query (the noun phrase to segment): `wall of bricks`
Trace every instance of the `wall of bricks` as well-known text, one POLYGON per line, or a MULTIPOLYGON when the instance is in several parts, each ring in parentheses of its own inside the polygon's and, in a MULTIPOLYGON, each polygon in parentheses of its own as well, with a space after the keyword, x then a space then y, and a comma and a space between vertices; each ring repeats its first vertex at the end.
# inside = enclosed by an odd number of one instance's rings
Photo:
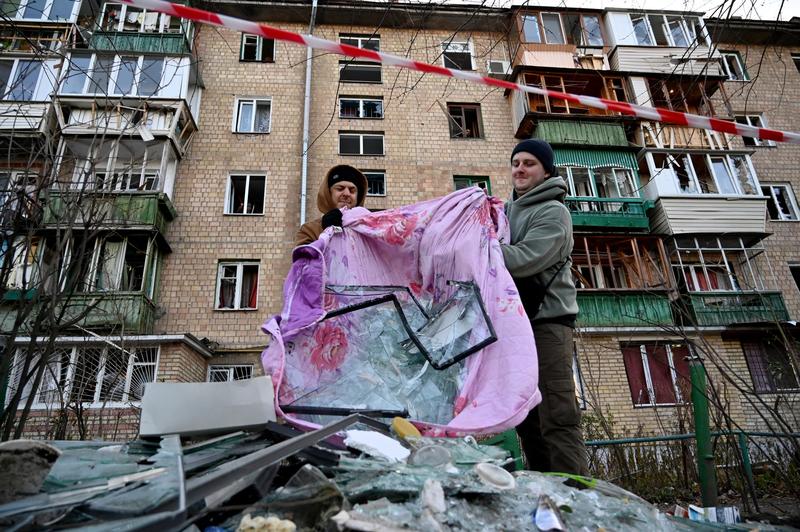
MULTIPOLYGON (((87 409, 82 416, 85 427, 86 439, 117 441, 129 441, 136 438, 138 434, 140 412, 138 408, 114 408, 109 407, 101 409, 87 409)), ((57 413, 50 410, 32 410, 27 421, 22 436, 24 438, 47 440, 57 439, 76 440, 80 439, 79 424, 74 412, 69 412, 63 422, 65 426, 63 432, 58 431, 59 419, 57 413)))
POLYGON ((201 355, 184 344, 178 343, 171 344, 163 344, 160 351, 158 372, 156 378, 160 382, 201 382, 206 381, 207 373, 207 360, 201 355))
MULTIPOLYGON (((776 129, 798 131, 797 119, 800 114, 800 74, 790 55, 800 53, 800 46, 791 47, 779 46, 760 46, 720 43, 720 50, 738 51, 748 70, 751 81, 726 81, 725 89, 735 115, 764 115, 767 127, 776 129)), ((766 231, 773 234, 765 240, 769 263, 763 257, 759 262, 760 270, 768 277, 767 282, 771 287, 781 289, 792 320, 800 318, 800 291, 789 270, 789 264, 800 264, 800 221, 772 221, 768 219, 766 231)), ((773 146, 745 147, 741 138, 735 138, 735 147, 755 150, 751 158, 761 185, 775 183, 790 184, 796 197, 800 194, 800 174, 797 167, 800 162, 800 144, 777 143, 773 146)))

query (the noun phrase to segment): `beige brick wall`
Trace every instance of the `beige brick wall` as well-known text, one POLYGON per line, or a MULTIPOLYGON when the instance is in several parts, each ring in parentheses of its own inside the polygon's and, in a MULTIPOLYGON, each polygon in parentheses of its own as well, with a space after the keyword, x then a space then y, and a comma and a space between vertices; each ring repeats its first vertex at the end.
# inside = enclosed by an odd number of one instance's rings
POLYGON ((161 346, 158 369, 156 379, 160 382, 202 382, 206 380, 207 372, 207 360, 201 355, 184 344, 177 343, 173 344, 165 344, 161 346))
MULTIPOLYGON (((578 355, 586 392, 587 414, 609 418, 615 437, 691 432, 693 424, 691 406, 634 407, 626 370, 619 344, 626 341, 647 343, 671 338, 663 335, 624 335, 604 336, 584 333, 576 335, 578 355)), ((735 427, 752 431, 775 430, 780 428, 774 419, 769 418, 769 411, 776 409, 795 430, 800 429, 800 403, 794 394, 754 394, 752 381, 740 341, 725 340, 717 333, 705 333, 693 338, 704 360, 709 378, 711 421, 718 426, 724 426, 722 410, 729 416, 735 427)), ((672 337, 673 341, 678 341, 679 337, 672 337)))
MULTIPOLYGON (((204 85, 198 130, 188 154, 178 168, 174 200, 178 215, 166 234, 174 251, 164 261, 159 304, 165 312, 156 325, 157 332, 188 332, 218 342, 223 349, 244 350, 266 345, 266 338, 259 329, 264 320, 279 311, 282 303, 282 284, 290 265, 290 254, 299 219, 305 48, 278 43, 274 64, 238 62, 240 35, 232 31, 200 28, 197 47, 204 85), (214 311, 217 264, 221 259, 253 259, 261 262, 257 311, 214 311), (227 216, 222 213, 228 174, 237 170, 267 173, 267 195, 264 216, 227 216), (272 97, 272 126, 269 135, 231 133, 235 96, 272 97)), ((384 66, 382 84, 338 83, 338 56, 315 52, 313 68, 307 219, 317 218, 316 193, 325 172, 336 163, 347 163, 363 169, 386 170, 386 196, 367 198, 369 208, 387 208, 441 196, 453 190, 453 174, 490 176, 493 194, 506 198, 510 191, 508 157, 514 144, 509 103, 500 91, 435 76, 424 76, 384 66), (485 139, 450 139, 446 115, 437 102, 480 103, 485 139), (385 157, 346 157, 338 155, 338 131, 385 131, 385 157), (384 120, 339 119, 337 94, 349 96, 383 96, 386 111, 384 120)), ((453 35, 446 32, 381 29, 381 50, 427 61, 440 61, 441 42, 453 35)), ((497 44, 498 35, 475 33, 454 38, 473 39, 476 69, 484 73, 487 58, 505 58, 505 47, 497 44)), ((315 32, 321 37, 337 40, 339 33, 371 33, 372 28, 322 26, 315 32)), ((279 24, 289 31, 306 31, 298 25, 279 24)))
MULTIPOLYGON (((747 67, 751 82, 729 81, 725 83, 725 90, 731 102, 732 109, 736 115, 749 114, 755 115, 763 114, 769 128, 797 131, 800 114, 800 75, 791 58, 791 53, 800 53, 800 47, 762 46, 753 46, 719 43, 720 50, 739 51, 747 67)), ((789 271, 789 263, 800 264, 800 221, 767 221, 767 231, 774 234, 765 240, 765 244, 774 276, 770 272, 770 266, 762 260, 759 266, 768 278, 769 285, 780 289, 783 293, 791 318, 800 319, 800 292, 789 271)), ((772 147, 753 147, 754 153, 751 158, 759 180, 762 184, 773 183, 790 183, 796 197, 800 196, 800 144, 777 143, 772 147)), ((744 147, 741 139, 737 138, 734 146, 744 147)))
MULTIPOLYGON (((86 428, 86 439, 95 439, 113 441, 128 441, 136 438, 138 434, 140 412, 138 408, 107 408, 86 410, 82 416, 83 422, 86 428)), ((58 439, 76 440, 80 439, 80 432, 78 422, 74 412, 70 412, 66 415, 64 432, 58 431, 59 419, 55 412, 48 410, 32 410, 29 416, 22 437, 25 438, 47 440, 58 439)))

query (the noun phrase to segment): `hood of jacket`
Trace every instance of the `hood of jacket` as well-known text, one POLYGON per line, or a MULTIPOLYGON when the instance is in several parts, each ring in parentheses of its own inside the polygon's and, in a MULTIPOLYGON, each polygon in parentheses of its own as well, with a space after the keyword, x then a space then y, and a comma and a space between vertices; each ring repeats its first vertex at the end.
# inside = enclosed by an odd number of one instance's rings
MULTIPOLYGON (((330 175, 340 167, 337 166, 330 169, 320 185, 317 197, 317 206, 319 211, 324 214, 338 207, 333 201, 328 183, 330 175)), ((362 172, 352 167, 355 172, 357 178, 359 182, 354 183, 358 189, 357 206, 364 206, 367 189, 367 180, 362 172)))
POLYGON ((556 200, 563 203, 564 199, 568 192, 568 187, 566 181, 561 177, 556 176, 548 178, 543 182, 521 196, 517 195, 516 191, 512 191, 510 203, 514 204, 515 207, 527 207, 550 200, 556 200))

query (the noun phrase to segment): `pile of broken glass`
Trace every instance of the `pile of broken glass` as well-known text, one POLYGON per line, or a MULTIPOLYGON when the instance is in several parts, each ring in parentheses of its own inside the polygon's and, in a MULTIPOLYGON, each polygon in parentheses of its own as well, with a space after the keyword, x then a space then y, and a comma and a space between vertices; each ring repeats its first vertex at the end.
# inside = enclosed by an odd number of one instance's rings
POLYGON ((355 412, 384 418, 409 417, 426 436, 496 433, 517 425, 540 400, 534 336, 512 279, 504 265, 500 242, 508 240, 508 227, 502 204, 476 187, 457 191, 447 196, 401 208, 371 213, 362 207, 344 211, 343 228, 328 228, 315 243, 294 249, 293 264, 285 282, 283 311, 263 324, 270 341, 262 356, 265 372, 272 377, 278 413, 296 425, 310 428, 355 412))
MULTIPOLYGON (((98 442, 51 442, 60 452, 39 493, 0 504, 0 528, 15 530, 89 529, 94 530, 199 530, 211 532, 259 530, 371 530, 378 531, 415 530, 689 530, 709 526, 667 516, 635 495, 602 480, 509 470, 514 463, 503 448, 480 444, 471 436, 460 438, 400 437, 373 419, 352 414, 316 431, 302 432, 273 422, 262 432, 238 432, 187 445, 177 436, 167 436, 158 441, 137 440, 123 445, 98 442)), ((737 529, 771 528, 760 524, 737 525, 737 529)))

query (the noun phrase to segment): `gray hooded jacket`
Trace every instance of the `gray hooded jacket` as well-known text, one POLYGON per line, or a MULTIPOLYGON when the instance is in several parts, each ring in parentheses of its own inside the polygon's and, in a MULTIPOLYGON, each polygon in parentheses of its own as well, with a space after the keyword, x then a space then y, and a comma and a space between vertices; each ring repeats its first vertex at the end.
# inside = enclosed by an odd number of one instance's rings
POLYGON ((573 247, 572 220, 564 201, 568 188, 562 177, 551 177, 519 198, 514 191, 511 198, 505 205, 505 211, 510 223, 511 244, 502 246, 505 264, 514 279, 523 300, 529 299, 530 290, 536 287, 544 288, 553 279, 540 308, 533 321, 575 318, 578 312, 575 284, 570 270, 571 262, 567 262, 559 272, 559 267, 570 257, 573 247))

